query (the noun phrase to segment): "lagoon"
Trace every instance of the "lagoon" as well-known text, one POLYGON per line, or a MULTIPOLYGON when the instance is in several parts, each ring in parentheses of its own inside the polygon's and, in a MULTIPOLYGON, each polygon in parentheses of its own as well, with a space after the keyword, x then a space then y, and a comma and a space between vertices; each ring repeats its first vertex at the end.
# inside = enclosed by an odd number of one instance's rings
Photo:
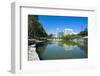
POLYGON ((88 58, 88 53, 87 44, 85 44, 85 43, 81 45, 82 44, 67 41, 50 41, 43 43, 36 46, 36 51, 41 61, 42 60, 49 60, 64 59, 79 59, 82 58, 80 59, 87 58, 88 58))

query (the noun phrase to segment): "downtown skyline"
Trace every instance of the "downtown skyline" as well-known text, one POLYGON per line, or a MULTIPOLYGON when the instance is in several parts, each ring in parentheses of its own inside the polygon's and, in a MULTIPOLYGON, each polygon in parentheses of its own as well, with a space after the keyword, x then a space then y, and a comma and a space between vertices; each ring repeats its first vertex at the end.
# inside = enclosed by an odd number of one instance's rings
POLYGON ((83 17, 69 16, 50 16, 44 15, 46 16, 42 15, 39 15, 39 20, 45 30, 48 34, 56 33, 58 31, 59 32, 63 32, 65 28, 66 29, 71 29, 76 33, 78 33, 86 28, 88 28, 88 17, 83 17))

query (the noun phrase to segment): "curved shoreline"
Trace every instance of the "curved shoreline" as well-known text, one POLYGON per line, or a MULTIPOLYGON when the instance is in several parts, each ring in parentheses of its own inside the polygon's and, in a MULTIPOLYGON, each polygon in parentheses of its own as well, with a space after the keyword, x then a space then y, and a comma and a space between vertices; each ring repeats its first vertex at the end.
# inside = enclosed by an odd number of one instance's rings
POLYGON ((36 48, 34 46, 36 45, 31 45, 29 46, 28 47, 28 61, 40 60, 38 55, 36 51, 36 48))

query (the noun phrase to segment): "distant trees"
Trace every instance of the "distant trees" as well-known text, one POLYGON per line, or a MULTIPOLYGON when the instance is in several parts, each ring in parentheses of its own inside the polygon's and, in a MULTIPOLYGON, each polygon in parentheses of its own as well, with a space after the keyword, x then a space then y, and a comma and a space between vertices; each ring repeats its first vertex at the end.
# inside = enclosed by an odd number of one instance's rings
POLYGON ((53 34, 49 34, 51 35, 48 35, 48 38, 53 38, 53 34))
POLYGON ((68 35, 62 36, 62 40, 63 39, 67 41, 75 39, 75 38, 79 38, 79 36, 77 35, 71 34, 73 35, 68 35))
POLYGON ((88 36, 88 29, 86 27, 84 30, 77 34, 67 35, 61 37, 62 39, 67 41, 80 38, 81 37, 88 36))
MULTIPOLYGON (((39 17, 36 15, 28 15, 28 38, 31 39, 32 38, 39 39, 43 38, 41 39, 52 38, 53 38, 53 34, 48 35, 42 25, 39 20, 39 17)), ((58 38, 61 38, 65 40, 72 40, 76 38, 87 36, 88 36, 88 30, 86 27, 85 29, 77 34, 67 35, 64 36, 61 31, 59 34, 61 36, 58 38)))
POLYGON ((39 19, 37 15, 28 15, 28 37, 29 39, 33 38, 38 39, 41 37, 47 37, 48 36, 42 25, 39 21, 39 19))
POLYGON ((86 28, 78 34, 80 36, 85 37, 83 36, 88 36, 88 29, 86 28))

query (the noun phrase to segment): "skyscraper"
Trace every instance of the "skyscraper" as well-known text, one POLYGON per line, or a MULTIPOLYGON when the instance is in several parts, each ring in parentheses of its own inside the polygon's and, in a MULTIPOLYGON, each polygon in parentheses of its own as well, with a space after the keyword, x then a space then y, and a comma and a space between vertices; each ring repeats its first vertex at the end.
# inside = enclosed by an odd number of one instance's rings
POLYGON ((76 33, 71 29, 64 29, 64 35, 67 35, 78 34, 76 33))

